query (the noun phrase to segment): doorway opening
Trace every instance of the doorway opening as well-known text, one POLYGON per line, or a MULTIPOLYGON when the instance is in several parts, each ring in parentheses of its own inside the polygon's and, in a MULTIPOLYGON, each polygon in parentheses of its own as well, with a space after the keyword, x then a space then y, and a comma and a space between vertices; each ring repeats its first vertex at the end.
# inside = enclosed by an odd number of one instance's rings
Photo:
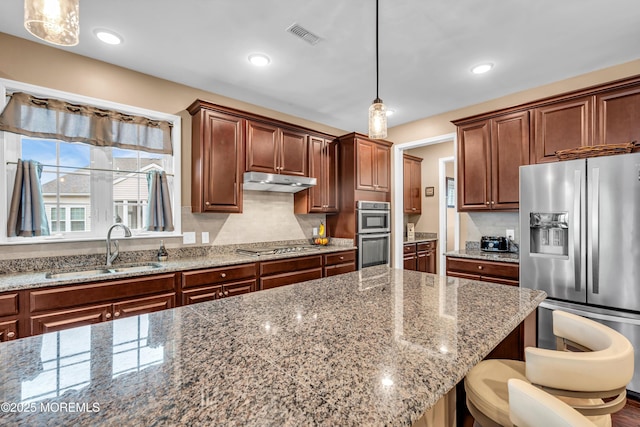
MULTIPOLYGON (((437 251, 438 257, 439 274, 446 275, 446 261, 444 256, 445 252, 459 249, 459 216, 455 207, 455 178, 457 174, 457 166, 454 155, 445 157, 438 157, 433 167, 435 170, 437 163, 438 171, 437 184, 438 188, 437 213, 434 211, 432 222, 438 221, 437 227, 432 223, 426 227, 438 232, 438 247, 437 251), (454 208, 447 208, 447 202, 452 200, 452 196, 454 208), (453 189, 453 193, 447 191, 448 185, 453 189), (453 179, 448 181, 447 177, 453 179)), ((392 264, 394 268, 403 268, 403 244, 404 238, 403 191, 399 191, 403 188, 403 155, 404 151, 431 145, 453 142, 453 153, 455 153, 457 141, 454 133, 393 146, 394 171, 393 175, 395 186, 394 196, 392 201, 393 205, 392 232, 393 243, 392 264)), ((435 183, 426 182, 422 180, 422 187, 431 186, 435 183)))

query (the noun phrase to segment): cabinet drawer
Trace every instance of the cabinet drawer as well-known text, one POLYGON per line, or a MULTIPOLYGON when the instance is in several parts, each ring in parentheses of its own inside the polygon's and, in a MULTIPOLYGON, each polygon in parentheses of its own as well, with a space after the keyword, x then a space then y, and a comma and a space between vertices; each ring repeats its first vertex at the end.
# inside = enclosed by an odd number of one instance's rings
POLYGON ((30 313, 68 308, 130 298, 140 296, 170 292, 174 292, 176 273, 169 273, 160 275, 126 279, 109 282, 98 282, 90 284, 73 286, 64 286, 43 290, 35 290, 30 292, 30 313))
POLYGON ((235 266, 216 268, 186 272, 182 273, 182 288, 189 288, 220 283, 248 278, 252 278, 256 277, 256 264, 254 263, 235 266))
POLYGON ((356 250, 347 251, 331 254, 325 255, 325 266, 327 266, 347 263, 351 262, 355 262, 356 258, 356 250))
POLYGON ((9 293, 7 294, 0 295, 0 317, 16 315, 19 313, 19 300, 18 293, 9 293))
POLYGON ((113 304, 113 315, 114 319, 145 314, 172 308, 175 307, 175 292, 162 295, 121 302, 113 304))
POLYGON ((193 304, 198 303, 215 300, 215 299, 219 298, 219 295, 222 291, 222 285, 216 285, 212 286, 207 286, 195 289, 186 290, 182 292, 182 296, 181 300, 183 305, 193 304))
POLYGON ((515 280, 519 280, 519 268, 518 264, 510 263, 487 261, 482 261, 454 258, 447 258, 447 271, 452 271, 483 276, 492 276, 505 278, 515 280))
POLYGON ((313 256, 294 258, 272 261, 260 262, 260 276, 284 273, 289 272, 293 272, 315 268, 322 268, 322 255, 316 255, 318 256, 313 256))
POLYGON ((416 245, 415 243, 411 243, 409 244, 404 244, 403 247, 403 252, 404 254, 415 253, 416 251, 416 245))
POLYGON ((100 323, 110 319, 112 306, 109 304, 105 304, 79 309, 62 311, 40 316, 34 316, 30 318, 31 328, 31 335, 37 335, 45 333, 54 332, 66 329, 100 323))
POLYGON ((325 272, 324 277, 328 277, 336 275, 355 271, 355 263, 351 261, 351 263, 335 265, 327 266, 325 268, 325 272))
POLYGON ((286 273, 272 276, 260 279, 260 289, 264 290, 309 280, 322 278, 323 270, 321 267, 315 269, 286 273))
POLYGON ((419 251, 423 251, 432 250, 436 248, 436 242, 434 241, 431 241, 427 242, 423 242, 417 243, 417 250, 419 251))

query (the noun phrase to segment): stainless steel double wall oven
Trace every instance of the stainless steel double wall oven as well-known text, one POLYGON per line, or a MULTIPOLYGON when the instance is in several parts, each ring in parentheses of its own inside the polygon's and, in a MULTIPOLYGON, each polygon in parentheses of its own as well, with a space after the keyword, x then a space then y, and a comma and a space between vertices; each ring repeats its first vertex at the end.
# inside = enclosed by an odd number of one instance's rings
POLYGON ((357 221, 358 269, 371 266, 390 263, 391 229, 390 203, 386 202, 362 201, 358 201, 356 205, 357 221))

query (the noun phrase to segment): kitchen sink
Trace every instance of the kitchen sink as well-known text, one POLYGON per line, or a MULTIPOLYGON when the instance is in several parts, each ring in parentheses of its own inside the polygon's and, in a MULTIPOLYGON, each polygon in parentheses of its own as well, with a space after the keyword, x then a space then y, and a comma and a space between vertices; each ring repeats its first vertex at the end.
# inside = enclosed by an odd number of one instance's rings
POLYGON ((95 267, 90 269, 58 272, 49 272, 45 274, 45 277, 51 279, 89 278, 96 275, 120 273, 135 272, 141 272, 158 269, 163 266, 158 263, 144 263, 144 264, 103 267, 95 267))

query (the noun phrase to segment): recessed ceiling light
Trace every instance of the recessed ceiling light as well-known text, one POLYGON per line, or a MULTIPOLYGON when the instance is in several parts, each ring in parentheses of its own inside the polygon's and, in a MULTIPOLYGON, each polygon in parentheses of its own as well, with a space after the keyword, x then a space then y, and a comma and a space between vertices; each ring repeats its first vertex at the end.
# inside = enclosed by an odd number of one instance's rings
POLYGON ((485 73, 489 71, 495 66, 491 63, 484 63, 475 66, 471 69, 472 73, 477 74, 481 74, 485 73))
POLYGON ((113 45, 117 45, 122 43, 122 37, 112 31, 103 29, 98 29, 94 31, 97 38, 103 42, 109 44, 113 45))
POLYGON ((263 54, 250 54, 248 58, 251 63, 256 66, 265 66, 269 64, 271 59, 267 56, 263 54))

